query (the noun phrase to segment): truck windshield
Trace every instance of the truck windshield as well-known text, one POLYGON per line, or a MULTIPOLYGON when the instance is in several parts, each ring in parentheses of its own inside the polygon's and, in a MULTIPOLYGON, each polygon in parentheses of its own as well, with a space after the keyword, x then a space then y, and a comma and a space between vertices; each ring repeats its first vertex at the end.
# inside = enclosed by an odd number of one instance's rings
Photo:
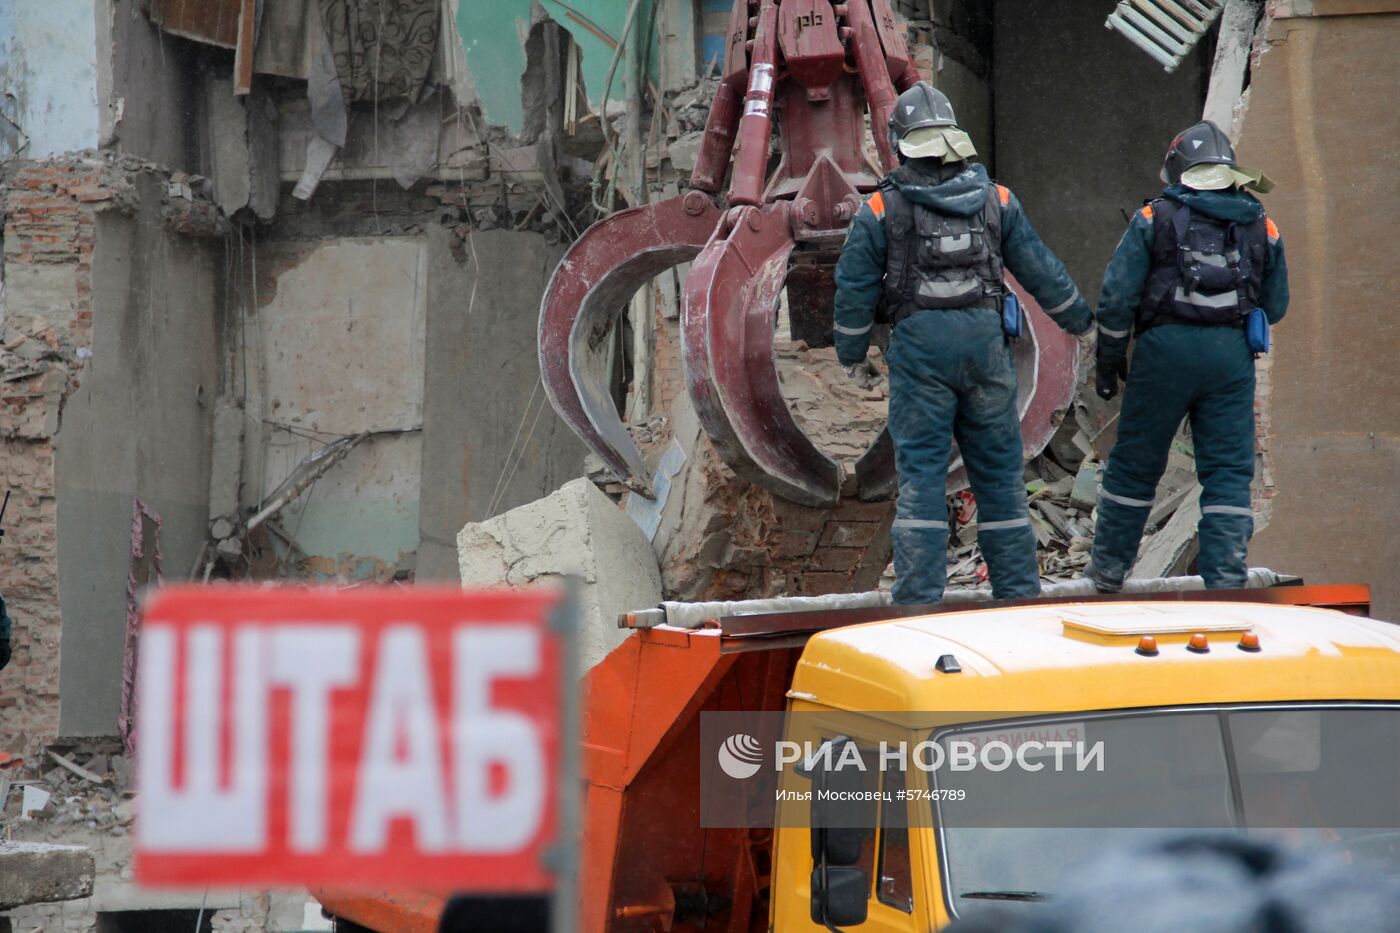
MULTIPOLYGON (((1146 843, 1167 834, 1235 830, 1333 849, 1356 863, 1369 863, 1400 876, 1400 708, 1349 706, 1271 706, 1128 712, 1017 720, 937 732, 934 738, 951 757, 957 743, 980 750, 994 740, 1007 743, 1015 760, 1008 768, 938 769, 935 822, 939 830, 944 893, 955 916, 964 916, 991 905, 1033 912, 1088 861, 1114 848, 1146 843), (1059 766, 1043 742, 1046 736, 1066 737, 1101 750, 1097 757, 1065 754, 1059 766)), ((1001 748, 990 760, 999 765, 1006 756, 1001 748)))

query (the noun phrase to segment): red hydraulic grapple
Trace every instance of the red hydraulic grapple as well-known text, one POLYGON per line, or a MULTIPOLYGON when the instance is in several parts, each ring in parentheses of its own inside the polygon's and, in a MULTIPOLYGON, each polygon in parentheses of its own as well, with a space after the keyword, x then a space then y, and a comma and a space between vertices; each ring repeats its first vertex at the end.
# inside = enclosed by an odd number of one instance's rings
MULTIPOLYGON (((630 489, 651 496, 651 477, 607 390, 607 336, 632 293, 670 266, 694 260, 683 286, 681 341, 688 388, 700 420, 719 453, 737 474, 788 499, 815 506, 834 506, 840 497, 843 468, 808 439, 785 405, 773 359, 776 307, 785 286, 795 335, 814 345, 830 345, 835 263, 848 226, 867 192, 876 189, 880 176, 865 153, 867 106, 877 154, 886 171, 897 165, 885 129, 897 94, 920 79, 888 0, 734 0, 721 83, 713 101, 688 193, 614 214, 594 224, 574 243, 553 275, 541 305, 539 353, 543 383, 557 412, 630 489), (776 119, 782 158, 769 176, 770 136, 776 119), (726 208, 714 203, 732 163, 726 208)), ((1028 457, 1046 446, 1073 395, 1078 366, 1075 340, 1052 325, 1035 301, 1008 278, 1027 311, 1029 334, 1016 346, 1023 436, 1028 457)), ((886 430, 856 464, 859 493, 866 499, 890 497, 896 490, 893 447, 886 430)))

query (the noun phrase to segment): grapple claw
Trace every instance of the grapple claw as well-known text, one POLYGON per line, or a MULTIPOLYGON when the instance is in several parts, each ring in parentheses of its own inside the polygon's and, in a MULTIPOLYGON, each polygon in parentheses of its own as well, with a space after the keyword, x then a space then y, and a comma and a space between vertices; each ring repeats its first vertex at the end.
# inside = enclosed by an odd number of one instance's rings
MULTIPOLYGON (((887 0, 787 0, 753 0, 732 5, 724 68, 692 177, 695 190, 676 198, 612 215, 593 225, 571 248, 552 277, 540 310, 539 349, 543 385, 560 416, 625 484, 641 494, 652 496, 649 473, 607 390, 605 339, 629 295, 667 267, 698 256, 684 284, 681 341, 688 387, 700 420, 724 460, 743 478, 800 504, 831 507, 839 502, 843 469, 806 436, 783 400, 773 356, 776 309, 796 243, 800 244, 788 297, 795 329, 811 346, 826 345, 832 327, 831 274, 845 229, 879 179, 865 149, 866 127, 874 127, 874 145, 886 169, 896 164, 884 127, 897 90, 911 86, 919 78, 887 0), (728 211, 724 216, 703 191, 719 191, 729 170, 728 211), (783 158, 770 170, 770 142, 776 126, 783 158)), ((1026 309, 1030 334, 1016 346, 1024 451, 1032 457, 1048 443, 1073 398, 1078 368, 1077 345, 1008 277, 1026 309)), ((898 493, 893 446, 886 431, 856 465, 857 490, 867 499, 884 498, 898 493)), ((961 483, 961 463, 955 459, 950 485, 961 483)))
POLYGON ((738 475, 795 502, 816 506, 834 506, 840 498, 841 467, 813 444, 795 420, 782 396, 773 357, 775 315, 794 243, 790 220, 791 202, 781 201, 761 208, 749 206, 733 208, 691 268, 685 283, 681 319, 681 335, 688 385, 699 418, 723 459, 738 475))
POLYGON ((591 226, 570 248, 554 272, 542 300, 538 334, 541 378, 548 396, 561 417, 629 488, 651 497, 650 475, 607 390, 606 336, 632 294, 664 269, 694 258, 709 239, 721 216, 711 199, 696 191, 686 195, 616 213, 591 226))

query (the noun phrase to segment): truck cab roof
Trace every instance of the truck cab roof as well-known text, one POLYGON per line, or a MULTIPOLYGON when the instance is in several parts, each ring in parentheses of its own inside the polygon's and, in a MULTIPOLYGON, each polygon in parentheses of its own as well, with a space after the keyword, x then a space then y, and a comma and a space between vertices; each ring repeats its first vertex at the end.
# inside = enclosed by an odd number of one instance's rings
POLYGON ((1225 602, 1145 602, 1073 603, 985 609, 897 619, 825 631, 811 637, 796 667, 789 695, 794 704, 810 703, 831 708, 942 718, 952 711, 1019 713, 1269 701, 1400 699, 1400 627, 1327 609, 1225 602), (1144 636, 1156 642, 1157 654, 1139 652, 1144 636), (1257 638, 1257 650, 1240 649, 1246 632, 1257 638), (1192 650, 1192 637, 1204 636, 1206 651, 1192 650))

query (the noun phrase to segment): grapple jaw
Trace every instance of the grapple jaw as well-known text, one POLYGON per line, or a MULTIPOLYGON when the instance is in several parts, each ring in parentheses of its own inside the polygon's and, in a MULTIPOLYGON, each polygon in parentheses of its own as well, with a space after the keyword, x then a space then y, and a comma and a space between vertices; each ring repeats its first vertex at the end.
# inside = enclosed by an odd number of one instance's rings
POLYGON ((607 336, 632 295, 663 270, 695 258, 713 232, 721 214, 710 198, 697 191, 686 195, 616 213, 594 224, 573 244, 554 271, 543 298, 538 332, 541 379, 553 406, 567 424, 629 488, 651 497, 650 475, 607 390, 607 336))
POLYGON ((687 383, 698 416, 723 459, 738 475, 793 501, 814 506, 834 506, 839 498, 842 471, 838 463, 816 447, 796 422, 781 393, 773 356, 776 311, 794 244, 791 228, 791 201, 782 201, 762 207, 746 206, 732 208, 685 278, 681 318, 681 333, 687 383))

